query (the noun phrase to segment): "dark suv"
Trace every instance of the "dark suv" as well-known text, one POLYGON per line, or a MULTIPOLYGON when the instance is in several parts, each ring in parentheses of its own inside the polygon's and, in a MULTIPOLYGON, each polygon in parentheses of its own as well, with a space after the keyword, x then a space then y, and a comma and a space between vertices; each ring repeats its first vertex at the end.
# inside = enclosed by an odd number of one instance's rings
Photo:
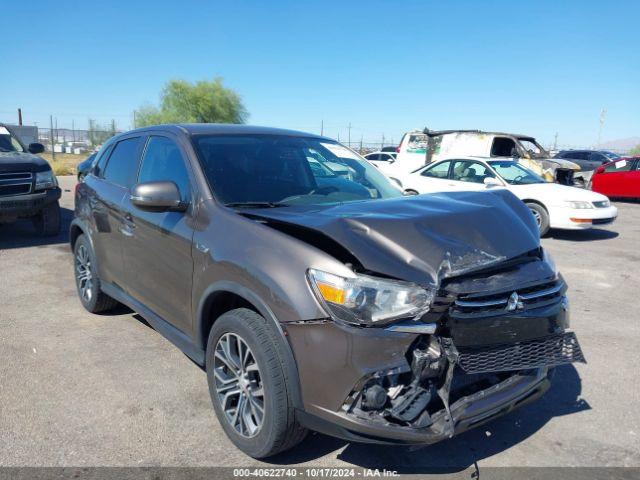
POLYGON ((19 218, 31 218, 38 233, 45 236, 56 235, 60 232, 60 213, 59 200, 61 196, 61 191, 51 167, 46 161, 37 155, 45 150, 41 143, 31 143, 27 148, 8 126, 0 124, 0 224, 13 222, 19 218))
POLYGON ((581 170, 575 173, 574 178, 580 186, 586 186, 590 181, 595 169, 605 164, 620 158, 620 156, 612 152, 608 151, 580 150, 564 150, 557 153, 554 158, 566 159, 579 165, 581 170))
POLYGON ((76 191, 76 215, 71 228, 77 287, 82 304, 91 312, 105 311, 120 302, 131 307, 198 364, 206 368, 213 405, 221 425, 235 445, 254 458, 270 456, 300 442, 308 428, 358 442, 429 444, 478 425, 540 397, 549 387, 552 366, 584 360, 575 336, 569 329, 565 283, 539 242, 538 228, 528 208, 507 190, 404 197, 396 186, 354 152, 328 138, 291 131, 257 127, 203 124, 150 127, 120 135, 106 142, 76 191))

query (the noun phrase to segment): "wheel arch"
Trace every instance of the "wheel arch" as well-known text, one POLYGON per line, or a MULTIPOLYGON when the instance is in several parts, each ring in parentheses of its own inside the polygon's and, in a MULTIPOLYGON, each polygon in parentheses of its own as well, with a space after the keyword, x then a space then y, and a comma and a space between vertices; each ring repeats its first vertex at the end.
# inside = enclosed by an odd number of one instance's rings
POLYGON ((209 333, 216 320, 223 314, 237 308, 247 308, 254 311, 262 316, 279 331, 278 337, 285 362, 283 366, 287 382, 290 387, 292 399, 295 407, 302 410, 303 406, 298 370, 292 349, 286 337, 286 333, 275 315, 266 303, 259 296, 249 289, 239 284, 229 281, 221 281, 213 284, 205 290, 199 303, 194 328, 195 346, 205 352, 209 333))
POLYGON ((89 241, 93 247, 92 241, 89 235, 87 235, 87 229, 78 219, 74 219, 71 223, 69 230, 69 241, 71 250, 73 251, 76 242, 79 236, 85 234, 89 239, 89 241))
POLYGON ((549 210, 547 206, 542 202, 536 199, 522 199, 522 202, 526 204, 529 203, 534 203, 540 206, 549 214, 549 210))

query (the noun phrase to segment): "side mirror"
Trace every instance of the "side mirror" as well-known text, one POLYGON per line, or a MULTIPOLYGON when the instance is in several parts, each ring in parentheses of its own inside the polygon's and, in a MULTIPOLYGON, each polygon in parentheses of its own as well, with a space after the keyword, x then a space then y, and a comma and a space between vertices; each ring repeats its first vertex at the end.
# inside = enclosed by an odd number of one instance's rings
POLYGON ((139 183, 132 188, 130 199, 133 205, 143 210, 159 212, 168 211, 185 211, 187 208, 187 204, 181 200, 181 196, 177 185, 171 181, 155 181, 149 182, 139 183))
POLYGON ((599 174, 604 172, 605 170, 605 166, 603 165, 598 167, 597 167, 594 172, 594 173, 599 174))
POLYGON ((502 186, 502 185, 499 180, 493 177, 487 177, 485 178, 484 178, 483 182, 486 186, 487 187, 502 186))
POLYGON ((40 143, 30 143, 28 146, 28 151, 33 154, 39 154, 44 152, 45 150, 44 145, 40 143))

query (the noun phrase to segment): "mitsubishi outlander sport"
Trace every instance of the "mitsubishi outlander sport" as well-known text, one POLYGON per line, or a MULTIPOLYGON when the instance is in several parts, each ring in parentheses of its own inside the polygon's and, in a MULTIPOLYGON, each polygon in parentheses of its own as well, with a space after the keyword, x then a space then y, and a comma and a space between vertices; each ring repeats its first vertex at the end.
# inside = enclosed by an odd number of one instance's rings
POLYGON ((553 366, 584 360, 576 335, 569 329, 567 286, 547 253, 541 248, 537 225, 529 209, 509 191, 459 192, 407 197, 367 161, 332 139, 300 132, 247 126, 198 124, 149 127, 122 134, 106 142, 77 188, 75 217, 70 233, 78 295, 89 312, 107 311, 119 302, 132 308, 206 371, 213 406, 224 431, 238 448, 255 458, 266 457, 295 446, 310 429, 357 442, 430 444, 484 423, 538 398, 549 388, 553 366))

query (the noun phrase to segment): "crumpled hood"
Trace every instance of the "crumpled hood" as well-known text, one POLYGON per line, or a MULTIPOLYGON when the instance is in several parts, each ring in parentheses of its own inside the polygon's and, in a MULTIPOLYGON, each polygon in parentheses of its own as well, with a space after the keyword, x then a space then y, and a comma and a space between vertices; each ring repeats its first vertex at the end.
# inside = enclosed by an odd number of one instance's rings
POLYGON ((0 152, 0 173, 5 173, 21 171, 39 172, 49 170, 51 167, 45 160, 38 156, 33 154, 20 152, 0 152))
POLYGON ((499 189, 487 192, 455 192, 325 206, 297 206, 282 208, 241 210, 243 214, 252 218, 274 221, 272 227, 277 224, 296 225, 313 230, 330 238, 346 249, 369 271, 422 284, 438 285, 441 279, 473 271, 515 257, 539 247, 539 233, 533 217, 525 205, 507 190, 499 189))

